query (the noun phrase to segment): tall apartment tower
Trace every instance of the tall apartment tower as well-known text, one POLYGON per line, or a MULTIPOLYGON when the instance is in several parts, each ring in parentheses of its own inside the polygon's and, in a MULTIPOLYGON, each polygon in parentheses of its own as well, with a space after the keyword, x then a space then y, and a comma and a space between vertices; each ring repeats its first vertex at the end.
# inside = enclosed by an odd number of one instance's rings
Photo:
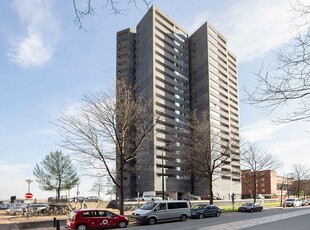
MULTIPOLYGON (((117 77, 135 86, 137 95, 149 100, 152 106, 153 113, 161 113, 160 119, 154 129, 149 151, 136 159, 132 166, 143 169, 134 173, 129 171, 125 182, 125 196, 135 196, 139 193, 145 192, 156 195, 161 195, 163 190, 171 198, 177 199, 186 193, 194 193, 198 195, 207 194, 206 188, 187 174, 181 161, 180 151, 188 130, 189 116, 191 109, 195 109, 199 113, 207 113, 211 124, 216 126, 222 133, 229 141, 232 135, 238 140, 239 136, 238 101, 236 59, 226 48, 226 40, 214 29, 207 22, 189 38, 187 31, 157 8, 152 6, 136 27, 136 32, 130 29, 121 30, 117 34, 117 77), (210 78, 214 79, 216 87, 212 87, 210 78), (216 105, 213 109, 213 95, 215 99, 216 105), (211 34, 218 43, 211 41, 211 34), (217 112, 215 119, 211 110, 217 112), (218 71, 211 71, 213 65, 218 71), (220 75, 220 70, 225 76, 220 75), (213 43, 213 47, 207 42, 213 43)), ((240 164, 233 156, 223 170, 230 170, 230 175, 221 176, 217 182, 215 193, 222 197, 226 197, 233 192, 237 195, 241 193, 240 177, 236 176, 240 174, 240 164)))
MULTIPOLYGON (((231 152, 230 158, 225 159, 225 165, 221 166, 219 171, 216 172, 214 176, 216 179, 213 184, 213 191, 215 195, 227 197, 230 193, 241 194, 240 181, 240 154, 239 131, 238 89, 236 57, 227 49, 226 40, 216 29, 206 22, 196 31, 189 37, 190 51, 190 86, 191 110, 196 112, 198 116, 206 118, 209 122, 211 133, 211 140, 215 142, 217 137, 219 142, 214 144, 223 144, 222 153, 228 145, 231 152), (212 139, 212 135, 217 136, 212 139)), ((204 186, 199 186, 202 182, 199 180, 194 182, 197 194, 202 194, 205 190, 204 186)))

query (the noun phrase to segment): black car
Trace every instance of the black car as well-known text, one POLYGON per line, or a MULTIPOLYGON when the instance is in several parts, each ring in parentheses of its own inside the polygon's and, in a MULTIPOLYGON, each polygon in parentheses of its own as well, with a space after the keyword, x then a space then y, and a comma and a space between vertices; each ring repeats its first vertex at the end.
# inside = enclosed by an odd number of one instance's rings
POLYGON ((249 212, 262 211, 263 209, 263 208, 259 203, 255 203, 251 202, 253 203, 247 203, 241 204, 243 205, 239 207, 238 210, 240 212, 249 212))
POLYGON ((191 217, 193 218, 197 218, 201 219, 208 216, 216 216, 216 217, 220 216, 222 212, 220 208, 214 205, 204 204, 198 204, 200 205, 196 205, 191 208, 191 217))

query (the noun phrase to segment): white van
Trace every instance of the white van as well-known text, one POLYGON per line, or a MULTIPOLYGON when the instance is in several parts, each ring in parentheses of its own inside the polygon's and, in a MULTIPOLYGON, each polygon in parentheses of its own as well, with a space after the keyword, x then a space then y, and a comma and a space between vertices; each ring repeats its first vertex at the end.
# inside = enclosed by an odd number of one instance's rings
POLYGON ((156 223, 157 222, 173 220, 177 220, 178 219, 182 221, 186 221, 189 216, 190 218, 190 205, 188 201, 180 201, 166 200, 164 201, 159 201, 149 202, 145 204, 138 209, 133 212, 131 216, 132 220, 134 220, 140 222, 144 224, 148 224, 152 225, 156 223))
POLYGON ((287 198, 285 201, 284 205, 288 207, 299 207, 302 205, 302 201, 301 198, 287 198))
POLYGON ((162 197, 154 196, 155 195, 151 195, 145 194, 147 195, 143 195, 141 198, 142 201, 149 201, 162 200, 162 197))

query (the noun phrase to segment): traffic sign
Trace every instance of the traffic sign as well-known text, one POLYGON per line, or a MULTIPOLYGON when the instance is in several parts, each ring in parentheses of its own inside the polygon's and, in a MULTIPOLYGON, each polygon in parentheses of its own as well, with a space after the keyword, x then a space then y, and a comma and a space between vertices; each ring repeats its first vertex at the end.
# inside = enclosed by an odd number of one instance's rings
POLYGON ((31 199, 33 196, 33 194, 29 192, 25 194, 25 196, 27 199, 31 199))

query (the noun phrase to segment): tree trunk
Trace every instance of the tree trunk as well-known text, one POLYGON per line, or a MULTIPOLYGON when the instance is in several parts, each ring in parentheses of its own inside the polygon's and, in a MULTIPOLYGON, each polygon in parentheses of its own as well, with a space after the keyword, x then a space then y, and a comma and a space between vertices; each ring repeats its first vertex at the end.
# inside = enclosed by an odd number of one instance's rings
POLYGON ((212 179, 212 175, 209 180, 209 184, 210 194, 210 204, 213 204, 213 190, 212 179))
POLYGON ((253 190, 253 194, 254 204, 256 202, 257 190, 256 183, 257 185, 257 176, 255 171, 254 173, 254 177, 253 178, 254 183, 253 187, 254 186, 253 190))
POLYGON ((120 171, 120 215, 124 215, 124 168, 125 167, 121 166, 120 171))
POLYGON ((297 196, 299 199, 300 187, 300 180, 298 180, 297 183, 297 196))
POLYGON ((57 195, 56 199, 59 200, 60 198, 60 188, 57 188, 57 195))

